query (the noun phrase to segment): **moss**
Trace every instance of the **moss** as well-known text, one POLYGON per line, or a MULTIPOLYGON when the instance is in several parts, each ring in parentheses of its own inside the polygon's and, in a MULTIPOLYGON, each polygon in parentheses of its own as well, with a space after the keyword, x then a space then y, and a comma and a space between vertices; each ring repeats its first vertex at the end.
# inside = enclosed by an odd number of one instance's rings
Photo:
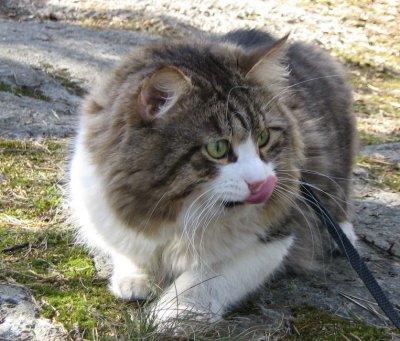
POLYGON ((29 287, 42 308, 42 316, 62 323, 67 330, 79 330, 81 337, 93 339, 96 332, 100 332, 104 335, 111 334, 113 321, 119 319, 128 305, 112 297, 107 290, 106 281, 95 276, 91 258, 83 249, 73 245, 73 238, 70 230, 57 228, 45 229, 34 231, 30 229, 14 228, 10 232, 10 228, 0 227, 0 249, 4 249, 14 245, 29 245, 18 250, 3 252, 3 274, 29 287))
POLYGON ((50 101, 50 98, 44 95, 42 91, 39 89, 23 86, 10 86, 2 82, 0 82, 0 92, 8 92, 13 94, 17 96, 24 96, 29 97, 48 102, 50 101))
POLYGON ((314 307, 306 305, 300 305, 292 308, 294 316, 292 335, 287 339, 292 340, 316 341, 319 340, 329 341, 344 340, 353 340, 374 341, 378 340, 383 341, 392 339, 386 330, 370 326, 361 321, 350 321, 331 314, 314 307))

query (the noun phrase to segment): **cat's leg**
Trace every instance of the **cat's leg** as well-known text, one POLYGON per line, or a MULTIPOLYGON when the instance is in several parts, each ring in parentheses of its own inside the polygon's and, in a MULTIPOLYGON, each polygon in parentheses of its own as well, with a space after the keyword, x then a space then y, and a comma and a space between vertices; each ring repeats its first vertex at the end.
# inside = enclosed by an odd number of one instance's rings
POLYGON ((114 252, 111 255, 113 266, 113 271, 109 281, 109 289, 113 295, 114 295, 125 300, 140 300, 144 299, 149 295, 151 287, 150 279, 145 269, 141 268, 131 259, 124 255, 114 252))
POLYGON ((168 325, 179 322, 180 317, 184 318, 188 314, 194 314, 196 319, 206 319, 210 321, 215 321, 221 318, 229 306, 237 302, 256 289, 275 271, 279 268, 293 243, 293 237, 289 236, 285 238, 266 243, 261 242, 251 246, 236 257, 225 263, 220 264, 212 271, 188 271, 183 273, 163 295, 155 307, 155 315, 162 329, 164 323, 168 325))

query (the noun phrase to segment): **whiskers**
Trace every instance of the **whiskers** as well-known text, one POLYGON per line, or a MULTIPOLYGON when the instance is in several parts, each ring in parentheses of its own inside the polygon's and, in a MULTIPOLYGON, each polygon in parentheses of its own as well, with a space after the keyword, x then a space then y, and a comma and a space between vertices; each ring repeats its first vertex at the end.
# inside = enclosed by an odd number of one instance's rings
POLYGON ((182 228, 181 238, 187 245, 187 251, 191 253, 193 257, 200 261, 201 265, 205 264, 203 255, 204 245, 204 239, 208 227, 217 220, 224 210, 224 203, 221 197, 221 194, 215 192, 216 186, 213 186, 197 196, 191 203, 187 209, 185 209, 185 213, 182 221, 183 229, 182 228))
MULTIPOLYGON (((335 194, 329 193, 316 185, 308 183, 307 184, 317 192, 324 194, 344 215, 347 220, 347 205, 346 196, 341 185, 336 180, 350 180, 348 179, 331 177, 313 170, 296 169, 288 170, 279 169, 278 180, 275 190, 276 195, 289 203, 292 209, 296 211, 303 219, 308 229, 312 248, 311 253, 311 261, 313 262, 317 253, 315 249, 325 246, 329 247, 331 252, 335 248, 333 245, 331 240, 322 235, 322 231, 319 227, 319 221, 308 205, 309 204, 308 199, 304 198, 297 189, 301 185, 306 183, 303 180, 296 177, 301 173, 305 174, 309 173, 315 176, 319 176, 333 184, 335 188, 335 194), (325 244, 324 241, 329 242, 329 244, 325 244)), ((319 255, 322 256, 322 262, 324 262, 324 252, 319 252, 319 255)))
POLYGON ((316 171, 304 169, 298 170, 281 170, 280 168, 279 173, 284 174, 291 176, 291 177, 285 177, 281 176, 280 178, 286 181, 292 182, 298 185, 305 184, 303 180, 292 177, 291 175, 294 173, 310 174, 317 177, 321 177, 333 184, 335 189, 339 195, 334 195, 315 185, 308 182, 306 183, 313 189, 329 198, 342 212, 347 219, 347 208, 348 202, 345 198, 348 196, 344 191, 342 186, 336 180, 345 181, 352 181, 349 179, 338 177, 329 176, 325 174, 316 171))

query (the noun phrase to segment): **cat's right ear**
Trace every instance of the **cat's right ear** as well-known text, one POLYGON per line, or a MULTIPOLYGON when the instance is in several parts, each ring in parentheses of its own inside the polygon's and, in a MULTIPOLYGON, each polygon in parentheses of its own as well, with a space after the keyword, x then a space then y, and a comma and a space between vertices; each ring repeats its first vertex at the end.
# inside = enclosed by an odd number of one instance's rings
POLYGON ((169 110, 178 100, 183 94, 189 91, 192 85, 190 79, 177 68, 172 66, 168 66, 157 71, 145 82, 140 91, 138 98, 138 105, 142 120, 149 121, 161 116, 169 110))
POLYGON ((279 80, 284 79, 287 75, 286 67, 282 65, 281 60, 284 56, 286 43, 289 36, 289 33, 271 45, 269 44, 260 47, 248 53, 242 61, 241 66, 245 74, 247 79, 251 79, 262 85, 266 84, 270 86, 275 83, 279 83, 279 80))

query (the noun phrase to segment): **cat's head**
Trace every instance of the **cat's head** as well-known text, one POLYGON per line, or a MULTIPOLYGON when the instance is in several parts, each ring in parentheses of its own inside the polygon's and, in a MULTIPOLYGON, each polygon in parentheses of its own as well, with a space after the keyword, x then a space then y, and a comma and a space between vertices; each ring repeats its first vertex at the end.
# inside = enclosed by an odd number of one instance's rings
POLYGON ((151 233, 162 221, 173 221, 183 214, 199 219, 209 219, 237 212, 244 206, 262 207, 266 217, 273 221, 283 213, 297 192, 296 179, 299 175, 298 169, 302 158, 302 139, 295 120, 285 105, 285 68, 279 62, 286 37, 273 44, 249 51, 227 43, 210 44, 177 42, 166 44, 157 44, 139 49, 123 61, 104 85, 86 100, 81 128, 86 147, 99 171, 107 199, 117 216, 126 224, 142 228, 151 233))

